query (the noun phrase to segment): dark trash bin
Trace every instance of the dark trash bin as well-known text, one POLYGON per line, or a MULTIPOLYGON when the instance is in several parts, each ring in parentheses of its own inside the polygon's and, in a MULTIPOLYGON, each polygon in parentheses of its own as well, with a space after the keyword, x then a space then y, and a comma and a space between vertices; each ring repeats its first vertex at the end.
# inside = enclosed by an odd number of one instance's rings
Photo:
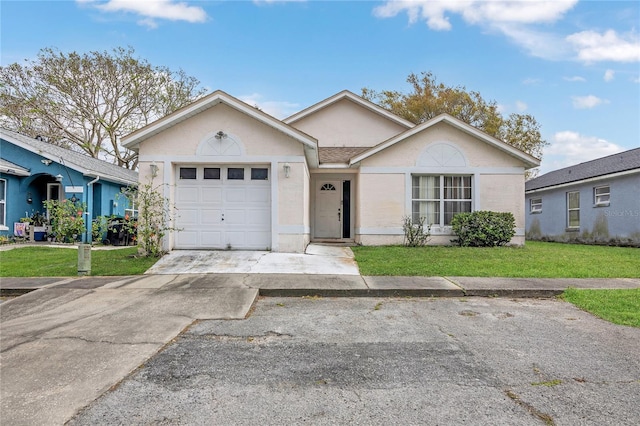
POLYGON ((107 235, 107 239, 108 243, 114 246, 119 246, 128 245, 129 241, 129 234, 125 225, 125 219, 117 219, 109 222, 108 227, 107 235))

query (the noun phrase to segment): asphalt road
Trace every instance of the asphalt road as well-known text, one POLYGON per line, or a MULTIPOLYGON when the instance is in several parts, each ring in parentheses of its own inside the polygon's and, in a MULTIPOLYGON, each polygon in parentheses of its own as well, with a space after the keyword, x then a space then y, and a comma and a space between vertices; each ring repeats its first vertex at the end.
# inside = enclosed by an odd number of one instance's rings
POLYGON ((119 424, 211 425, 284 424, 377 424, 562 425, 636 425, 640 423, 640 329, 612 325, 559 300, 467 298, 462 299, 290 298, 261 298, 248 320, 211 320, 198 322, 122 382, 71 419, 70 425, 119 424))

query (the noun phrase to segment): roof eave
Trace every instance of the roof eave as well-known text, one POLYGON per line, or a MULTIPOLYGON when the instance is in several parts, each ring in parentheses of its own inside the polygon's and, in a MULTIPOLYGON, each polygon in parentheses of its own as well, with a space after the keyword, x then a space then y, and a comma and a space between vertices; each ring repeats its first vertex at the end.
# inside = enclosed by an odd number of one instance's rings
POLYGON ((484 141, 506 153, 522 161, 525 165, 525 169, 535 168, 540 166, 540 160, 520 150, 485 133, 466 123, 447 114, 442 114, 429 120, 387 140, 357 156, 353 157, 350 161, 350 165, 357 163, 397 143, 437 124, 444 121, 462 131, 484 141))
POLYGON ((306 146, 317 149, 317 140, 308 135, 269 115, 221 91, 217 91, 197 101, 130 134, 122 138, 122 145, 129 149, 136 150, 141 142, 148 138, 169 128, 197 114, 222 103, 241 112, 246 114, 271 127, 297 140, 306 146))
POLYGON ((383 108, 347 90, 344 90, 338 93, 282 120, 285 124, 291 124, 302 119, 343 99, 348 99, 358 104, 371 111, 407 128, 411 128, 415 126, 415 124, 390 112, 383 108))

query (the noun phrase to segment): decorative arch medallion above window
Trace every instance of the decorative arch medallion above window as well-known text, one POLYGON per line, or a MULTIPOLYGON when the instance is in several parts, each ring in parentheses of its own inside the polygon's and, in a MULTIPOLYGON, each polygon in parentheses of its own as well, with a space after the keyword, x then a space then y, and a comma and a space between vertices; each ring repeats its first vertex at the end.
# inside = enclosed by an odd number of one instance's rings
POLYGON ((423 167, 466 167, 467 164, 466 159, 462 151, 453 145, 446 143, 437 143, 430 145, 421 153, 416 162, 416 166, 423 167))
POLYGON ((238 137, 220 131, 214 134, 208 135, 198 146, 197 151, 197 155, 208 156, 241 156, 244 152, 244 147, 238 137))

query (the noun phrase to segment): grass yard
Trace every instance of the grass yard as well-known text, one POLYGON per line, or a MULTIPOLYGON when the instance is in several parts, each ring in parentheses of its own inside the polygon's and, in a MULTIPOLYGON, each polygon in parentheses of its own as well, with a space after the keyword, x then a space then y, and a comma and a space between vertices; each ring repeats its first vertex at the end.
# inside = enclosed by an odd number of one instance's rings
POLYGON ((632 248, 581 245, 531 241, 526 243, 525 247, 508 247, 486 248, 432 246, 420 247, 386 246, 382 247, 366 246, 353 247, 353 251, 362 275, 419 276, 463 276, 496 277, 558 278, 640 278, 640 248, 632 248))
POLYGON ((612 323, 636 327, 640 327, 640 289, 593 290, 591 289, 568 289, 563 293, 562 298, 578 307, 612 323))
MULTIPOLYGON (((24 247, 0 252, 0 277, 33 277, 56 276, 77 276, 77 262, 78 254, 77 250, 69 248, 34 247, 24 247)), ((153 258, 144 258, 136 257, 137 246, 113 250, 95 250, 91 251, 92 265, 92 275, 100 276, 137 275, 143 273, 159 259, 153 258)))

